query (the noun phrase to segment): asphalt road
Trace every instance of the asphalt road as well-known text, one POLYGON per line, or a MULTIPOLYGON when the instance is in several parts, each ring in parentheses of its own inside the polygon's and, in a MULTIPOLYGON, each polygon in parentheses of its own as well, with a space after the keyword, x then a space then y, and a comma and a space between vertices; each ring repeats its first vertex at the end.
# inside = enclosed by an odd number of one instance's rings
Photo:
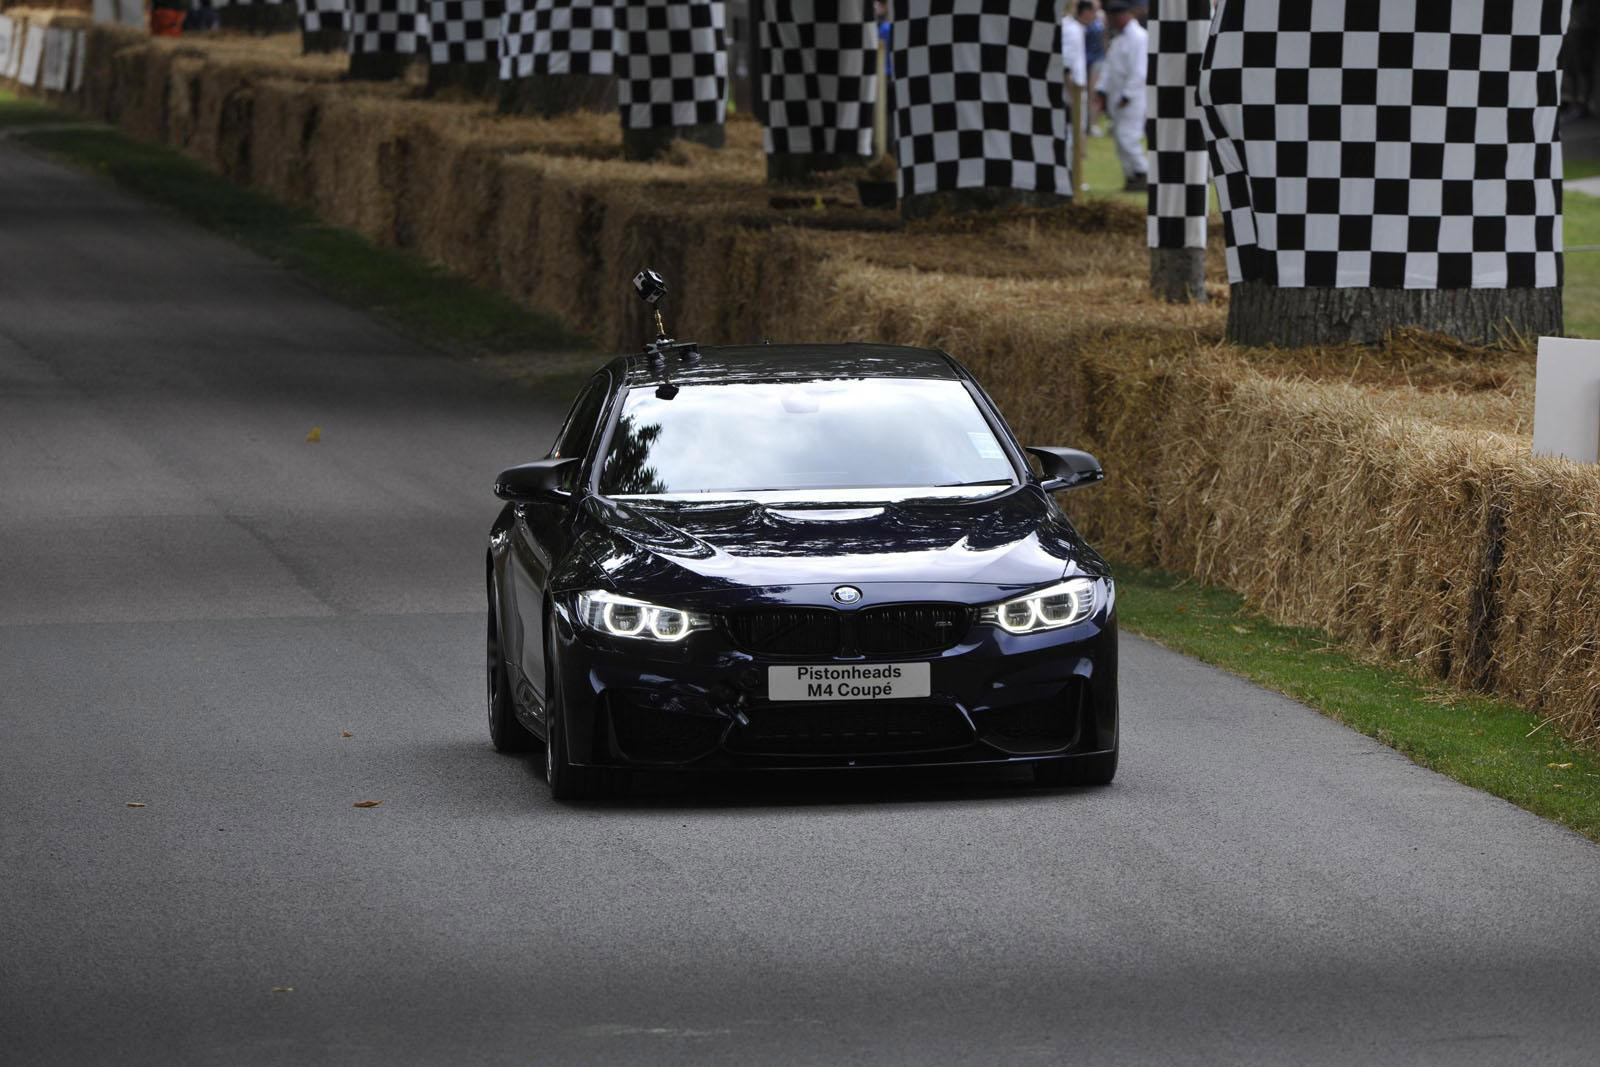
POLYGON ((482 552, 498 467, 544 453, 564 400, 509 386, 329 301, 281 270, 108 188, 0 143, 0 1060, 15 1064, 1001 1061, 1592 1062, 1600 1043, 1600 850, 1565 830, 1428 772, 1295 704, 1134 638, 1124 644, 1124 769, 1109 790, 1040 792, 1007 775, 895 775, 656 788, 625 804, 561 808, 549 801, 536 762, 493 753, 482 716, 482 552))

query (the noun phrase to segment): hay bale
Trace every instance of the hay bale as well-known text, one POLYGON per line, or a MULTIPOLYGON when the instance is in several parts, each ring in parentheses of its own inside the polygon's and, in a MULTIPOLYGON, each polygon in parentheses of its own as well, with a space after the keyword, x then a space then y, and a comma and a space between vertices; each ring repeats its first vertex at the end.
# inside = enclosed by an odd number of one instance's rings
POLYGON ((1545 716, 1566 736, 1594 743, 1600 740, 1600 469, 1563 460, 1517 455, 1501 458, 1496 472, 1504 525, 1497 591, 1498 613, 1491 632, 1496 688, 1545 716))
POLYGON ((321 119, 314 84, 299 80, 269 78, 256 81, 251 140, 254 147, 253 185, 287 203, 309 209, 315 202, 314 170, 311 165, 312 145, 321 119))

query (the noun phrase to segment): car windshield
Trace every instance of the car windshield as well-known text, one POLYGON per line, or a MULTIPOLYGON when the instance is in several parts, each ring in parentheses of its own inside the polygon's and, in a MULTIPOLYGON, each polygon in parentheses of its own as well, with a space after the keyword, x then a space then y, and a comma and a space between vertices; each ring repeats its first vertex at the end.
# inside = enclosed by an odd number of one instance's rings
POLYGON ((681 386, 670 401, 649 386, 630 390, 602 467, 599 490, 606 496, 713 494, 771 491, 1015 484, 1015 469, 971 395, 960 381, 893 378, 863 378, 760 383, 694 384, 681 386))

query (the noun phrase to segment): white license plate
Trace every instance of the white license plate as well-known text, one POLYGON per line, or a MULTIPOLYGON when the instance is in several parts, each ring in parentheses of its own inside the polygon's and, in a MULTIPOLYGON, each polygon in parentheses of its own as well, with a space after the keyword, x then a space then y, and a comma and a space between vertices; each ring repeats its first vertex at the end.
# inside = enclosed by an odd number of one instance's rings
POLYGON ((768 698, 774 701, 855 701, 889 699, 926 698, 931 694, 929 663, 913 663, 810 666, 769 666, 768 671, 768 698))

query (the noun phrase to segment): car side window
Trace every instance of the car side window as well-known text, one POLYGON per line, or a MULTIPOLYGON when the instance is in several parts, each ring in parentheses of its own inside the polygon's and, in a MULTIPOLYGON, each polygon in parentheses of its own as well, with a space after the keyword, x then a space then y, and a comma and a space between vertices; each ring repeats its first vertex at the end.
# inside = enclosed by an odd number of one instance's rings
POLYGON ((597 424, 609 392, 609 376, 602 372, 591 380, 575 402, 573 407, 551 453, 552 458, 583 457, 587 452, 597 431, 597 424))

